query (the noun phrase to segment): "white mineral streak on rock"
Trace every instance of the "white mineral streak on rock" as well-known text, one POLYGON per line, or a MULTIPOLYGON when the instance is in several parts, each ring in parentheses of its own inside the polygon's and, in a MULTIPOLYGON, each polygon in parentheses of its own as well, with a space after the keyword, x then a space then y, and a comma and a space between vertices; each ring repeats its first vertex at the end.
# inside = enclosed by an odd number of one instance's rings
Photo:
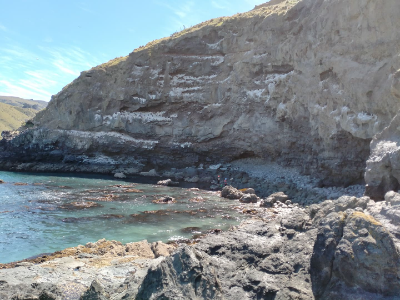
POLYGON ((211 165, 210 164, 209 169, 214 170, 220 169, 219 168, 223 165, 219 164, 215 164, 217 165, 211 165))
MULTIPOLYGON (((323 185, 350 184, 362 179, 371 139, 389 125, 400 105, 396 95, 400 94, 399 75, 394 74, 400 67, 398 56, 400 45, 400 6, 398 0, 374 1, 345 1, 300 0, 302 1, 275 1, 247 13, 237 15, 222 22, 204 24, 192 31, 151 43, 146 48, 133 51, 121 64, 109 66, 105 65, 91 70, 92 77, 82 75, 53 98, 45 111, 34 120, 49 129, 71 129, 126 132, 141 138, 162 141, 169 145, 191 141, 194 157, 207 157, 206 151, 212 151, 215 158, 234 159, 244 154, 276 161, 322 178, 323 185)), ((164 148, 165 163, 172 161, 171 152, 164 148)), ((390 159, 392 169, 397 170, 393 152, 390 159)), ((141 158, 147 160, 155 154, 149 152, 141 158)), ((192 165, 188 155, 183 161, 192 165)), ((383 139, 396 142, 393 136, 383 139)))

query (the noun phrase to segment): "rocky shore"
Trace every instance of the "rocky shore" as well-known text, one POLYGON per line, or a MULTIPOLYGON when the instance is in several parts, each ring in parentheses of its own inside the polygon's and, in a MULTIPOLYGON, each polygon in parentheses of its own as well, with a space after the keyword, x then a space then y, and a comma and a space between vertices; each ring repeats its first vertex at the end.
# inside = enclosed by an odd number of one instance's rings
POLYGON ((214 231, 192 245, 167 245, 160 242, 150 244, 145 241, 123 245, 119 242, 102 240, 29 260, 0 266, 0 299, 204 299, 398 299, 400 295, 400 259, 399 248, 400 193, 388 192, 384 202, 376 202, 367 197, 343 196, 336 200, 328 200, 305 208, 279 197, 268 205, 238 203, 245 212, 253 214, 253 218, 225 232, 214 231))
MULTIPOLYGON (((400 5, 398 0, 373 1, 359 0, 272 0, 246 13, 210 20, 135 50, 126 57, 113 60, 86 71, 52 98, 47 108, 36 115, 30 128, 21 128, 21 132, 3 132, 0 144, 0 170, 47 172, 86 172, 110 174, 122 179, 140 175, 168 184, 194 184, 209 189, 217 189, 226 181, 240 190, 230 188, 222 194, 238 203, 238 208, 255 218, 225 232, 215 231, 192 245, 180 245, 173 249, 163 244, 136 243, 126 246, 114 241, 102 241, 6 266, 0 272, 0 298, 9 299, 254 299, 400 299, 399 223, 400 217, 400 141, 399 137, 400 81, 400 5), (247 188, 253 188, 252 194, 243 194, 247 188)), ((173 202, 173 198, 157 198, 159 205, 173 202)))

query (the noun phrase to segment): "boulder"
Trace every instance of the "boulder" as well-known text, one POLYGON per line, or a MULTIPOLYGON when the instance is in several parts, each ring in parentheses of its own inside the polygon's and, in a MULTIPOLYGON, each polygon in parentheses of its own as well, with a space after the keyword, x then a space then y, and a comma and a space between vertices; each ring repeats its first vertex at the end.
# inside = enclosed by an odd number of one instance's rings
POLYGON ((186 247, 179 251, 170 259, 166 259, 157 266, 150 269, 147 274, 143 282, 135 299, 141 300, 148 299, 217 299, 223 300, 221 288, 213 267, 204 262, 201 254, 192 248, 186 247))
POLYGON ((255 194, 255 190, 252 188, 243 188, 245 189, 240 189, 241 192, 245 194, 255 194))
POLYGON ((168 186, 175 186, 179 185, 179 182, 175 182, 170 179, 165 179, 167 180, 161 180, 157 182, 157 185, 168 186))
POLYGON ((258 202, 260 198, 255 195, 256 194, 244 194, 240 199, 239 201, 243 203, 256 203, 258 202))
POLYGON ((285 194, 282 192, 278 192, 273 194, 272 194, 265 199, 261 201, 260 206, 263 207, 272 207, 274 203, 279 202, 277 201, 284 203, 288 200, 289 197, 285 194))
POLYGON ((115 173, 114 176, 116 178, 122 179, 126 178, 126 175, 123 173, 115 173))
POLYGON ((400 205, 400 194, 393 191, 390 191, 386 193, 384 198, 387 203, 387 204, 391 204, 391 206, 396 206, 400 205))
POLYGON ((317 299, 354 299, 349 295, 356 295, 363 291, 367 293, 392 297, 400 295, 400 283, 398 279, 400 275, 400 257, 392 236, 382 225, 371 216, 357 211, 349 214, 342 212, 332 212, 321 221, 319 226, 317 240, 315 244, 311 262, 311 276, 313 284, 313 292, 317 299))
POLYGON ((147 258, 155 258, 155 255, 153 249, 153 245, 148 243, 147 240, 142 240, 144 241, 128 243, 125 246, 125 251, 131 255, 136 255, 140 257, 147 258))
POLYGON ((221 193, 221 197, 227 198, 230 199, 240 199, 243 195, 244 194, 235 188, 231 186, 226 186, 222 189, 221 193))
POLYGON ((160 257, 161 256, 168 257, 175 249, 175 247, 164 243, 160 241, 159 241, 151 244, 151 248, 156 258, 160 257))

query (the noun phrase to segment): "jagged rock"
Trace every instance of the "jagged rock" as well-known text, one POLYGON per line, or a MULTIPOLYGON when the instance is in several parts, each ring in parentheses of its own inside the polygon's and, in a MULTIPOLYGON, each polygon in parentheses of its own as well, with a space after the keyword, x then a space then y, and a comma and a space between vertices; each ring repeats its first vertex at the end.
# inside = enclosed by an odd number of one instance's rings
POLYGON ((152 249, 152 245, 147 242, 147 240, 145 240, 140 242, 127 243, 125 246, 125 252, 132 254, 136 253, 135 254, 141 257, 150 258, 155 258, 155 255, 152 249))
POLYGON ((175 250, 175 247, 172 246, 164 243, 160 241, 159 241, 151 244, 151 248, 156 258, 162 256, 166 257, 171 255, 170 254, 175 250))
POLYGON ((332 269, 332 264, 335 254, 336 249, 343 234, 343 228, 345 220, 345 216, 343 212, 338 213, 332 212, 321 221, 318 230, 317 240, 314 245, 313 254, 311 260, 310 271, 313 284, 313 292, 317 299, 324 299, 322 297, 331 279, 332 269))
POLYGON ((399 254, 393 240, 393 236, 378 222, 372 217, 361 212, 353 212, 348 216, 342 212, 337 213, 333 212, 320 223, 317 240, 314 246, 313 256, 311 260, 311 271, 314 293, 317 299, 330 299, 351 298, 362 291, 369 293, 377 298, 381 295, 391 297, 400 295, 400 284, 398 280, 400 273, 400 263, 399 254))
POLYGON ((162 180, 157 182, 157 185, 168 186, 175 186, 179 185, 179 182, 175 182, 170 179, 165 179, 167 180, 162 180))
POLYGON ((212 268, 203 261, 203 254, 199 253, 191 248, 185 247, 174 255, 172 259, 166 259, 157 267, 150 269, 140 288, 136 300, 155 299, 223 299, 218 279, 212 268))
POLYGON ((122 179, 126 178, 126 175, 123 173, 115 173, 114 176, 116 178, 122 179))
POLYGON ((396 206, 400 205, 400 194, 393 191, 390 191, 386 193, 384 199, 385 197, 385 201, 389 204, 390 202, 391 206, 396 206))
POLYGON ((342 196, 335 201, 329 200, 324 201, 319 205, 313 205, 307 210, 312 218, 315 225, 318 225, 321 219, 333 212, 345 212, 348 210, 354 210, 359 207, 362 211, 367 208, 368 203, 372 200, 368 197, 363 197, 359 198, 348 196, 342 196))
POLYGON ((89 289, 84 293, 80 299, 81 300, 105 300, 110 299, 110 298, 105 291, 103 284, 98 280, 94 280, 91 285, 89 289))
MULTIPOLYGON (((149 271, 141 286, 137 299, 159 299, 163 298, 176 299, 230 299, 234 300, 267 299, 312 299, 311 282, 308 272, 313 243, 316 233, 315 229, 306 234, 299 234, 292 236, 289 244, 287 235, 282 235, 278 228, 279 222, 273 221, 266 223, 259 220, 254 220, 231 231, 208 235, 197 244, 192 247, 183 247, 170 257, 165 259, 160 265, 149 271), (295 254, 296 260, 290 258, 295 254)), ((293 215, 301 214, 301 210, 296 208, 292 211, 286 211, 280 218, 285 219, 293 215)), ((302 232, 303 230, 292 229, 296 232, 302 232)))
POLYGON ((222 189, 221 193, 221 197, 227 198, 230 199, 240 199, 243 195, 244 194, 235 188, 231 186, 226 186, 222 189))
MULTIPOLYGON (((389 191, 400 189, 400 146, 399 132, 400 124, 400 114, 397 112, 396 116, 391 121, 390 125, 377 135, 375 135, 371 143, 371 152, 367 162, 365 175, 366 187, 366 194, 375 200, 383 200, 385 193, 389 191)), ((400 99, 400 93, 398 92, 400 87, 400 68, 396 73, 391 76, 391 91, 394 98, 400 99)))
POLYGON ((239 200, 240 202, 245 203, 256 203, 260 200, 259 197, 258 197, 254 194, 244 194, 239 200))
POLYGON ((265 199, 261 200, 260 204, 260 208, 261 207, 271 208, 273 205, 272 199, 270 198, 265 199))

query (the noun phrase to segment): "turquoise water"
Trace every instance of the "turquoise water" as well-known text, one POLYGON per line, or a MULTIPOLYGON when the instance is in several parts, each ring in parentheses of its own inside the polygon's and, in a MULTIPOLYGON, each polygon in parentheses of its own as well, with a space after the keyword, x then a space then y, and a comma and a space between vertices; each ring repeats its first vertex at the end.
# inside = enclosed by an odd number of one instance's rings
POLYGON ((198 191, 174 187, 164 187, 148 184, 128 182, 114 179, 110 177, 91 175, 66 175, 0 172, 0 178, 6 182, 0 185, 0 264, 31 257, 43 253, 49 253, 89 242, 94 242, 102 238, 117 240, 125 243, 138 241, 146 239, 151 242, 160 240, 166 242, 186 239, 215 228, 224 230, 241 221, 244 216, 237 213, 233 208, 237 203, 221 198, 214 193, 202 190, 198 191), (177 204, 155 204, 151 202, 162 196, 171 196, 176 198, 177 204), (90 202, 99 206, 84 209, 78 206, 82 201, 90 202), (202 196, 205 201, 200 203, 189 201, 192 197, 202 196), (77 202, 78 207, 70 204, 77 202))

